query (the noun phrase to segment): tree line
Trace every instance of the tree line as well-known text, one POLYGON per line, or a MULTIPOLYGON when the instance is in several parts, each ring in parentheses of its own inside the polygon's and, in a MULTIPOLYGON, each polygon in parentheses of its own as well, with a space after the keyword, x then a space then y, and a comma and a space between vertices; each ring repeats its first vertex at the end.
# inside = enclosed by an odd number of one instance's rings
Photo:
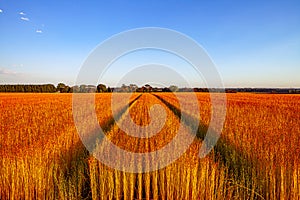
POLYGON ((118 92, 218 92, 235 93, 239 92, 262 93, 270 93, 293 94, 300 94, 300 89, 294 88, 228 88, 224 89, 212 88, 180 88, 174 85, 167 87, 162 88, 154 87, 150 86, 152 85, 147 84, 139 88, 136 84, 125 85, 124 83, 121 87, 108 87, 104 84, 98 84, 97 86, 93 85, 87 85, 83 84, 78 86, 77 85, 73 86, 69 86, 63 83, 59 83, 56 87, 52 84, 46 84, 38 85, 30 84, 24 85, 20 84, 14 85, 0 85, 0 92, 9 92, 32 93, 92 93, 118 92))
POLYGON ((45 84, 43 85, 0 85, 0 92, 19 92, 24 93, 22 92, 29 93, 52 93, 57 91, 57 88, 52 84, 45 84))
POLYGON ((4 85, 0 85, 0 92, 5 92, 38 93, 90 93, 119 92, 171 92, 171 91, 175 92, 178 90, 178 86, 171 86, 168 88, 152 88, 150 85, 146 84, 145 86, 139 87, 138 86, 134 84, 126 85, 124 84, 120 87, 116 87, 114 88, 108 87, 104 84, 98 84, 97 86, 93 85, 87 85, 83 84, 81 85, 69 86, 63 83, 59 83, 56 87, 52 84, 46 84, 38 85, 30 84, 4 85))

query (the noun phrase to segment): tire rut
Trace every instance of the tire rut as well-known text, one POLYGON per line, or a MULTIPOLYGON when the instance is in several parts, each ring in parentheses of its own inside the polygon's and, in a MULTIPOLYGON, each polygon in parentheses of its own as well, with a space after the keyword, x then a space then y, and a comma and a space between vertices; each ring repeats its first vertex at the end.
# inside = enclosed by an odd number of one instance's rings
MULTIPOLYGON (((257 197, 263 198, 261 195, 255 192, 256 188, 253 188, 251 183, 255 179, 260 179, 257 177, 250 177, 252 171, 256 166, 258 162, 254 157, 250 162, 246 155, 231 144, 221 135, 216 144, 213 148, 212 152, 215 154, 214 158, 215 162, 221 161, 222 165, 228 168, 230 174, 235 181, 233 182, 241 182, 241 178, 248 174, 249 176, 244 183, 249 190, 254 191, 257 197)), ((180 120, 183 116, 184 125, 189 127, 192 129, 198 126, 197 132, 196 133, 196 137, 204 142, 207 147, 211 145, 210 139, 205 138, 207 130, 208 130, 208 126, 186 113, 181 111, 174 105, 170 103, 162 97, 156 94, 152 94, 168 107, 180 120)), ((212 134, 218 136, 216 132, 212 134)))
MULTIPOLYGON (((83 182, 84 187, 82 188, 81 195, 82 193, 81 198, 84 199, 92 199, 91 188, 91 181, 89 173, 88 160, 88 159, 91 155, 91 153, 85 145, 84 147, 85 142, 89 142, 87 143, 95 145, 95 142, 91 142, 96 140, 97 139, 102 141, 103 137, 99 137, 99 133, 95 131, 92 131, 88 138, 89 139, 84 142, 81 141, 75 144, 77 151, 82 153, 77 154, 79 155, 72 158, 73 163, 74 162, 78 162, 78 160, 82 161, 84 166, 83 168, 82 174, 84 177, 84 184, 83 182)), ((102 128, 103 132, 105 133, 111 130, 111 128, 116 124, 115 120, 119 120, 122 116, 142 95, 143 94, 141 94, 130 102, 129 103, 129 107, 125 106, 120 110, 115 119, 113 116, 104 123, 105 124, 102 128)), ((72 178, 73 172, 71 172, 75 169, 69 168, 65 170, 64 175, 66 181, 67 181, 72 178)), ((63 159, 63 157, 68 155, 70 153, 66 152, 60 157, 63 159)), ((57 198, 59 198, 58 195, 57 198)))

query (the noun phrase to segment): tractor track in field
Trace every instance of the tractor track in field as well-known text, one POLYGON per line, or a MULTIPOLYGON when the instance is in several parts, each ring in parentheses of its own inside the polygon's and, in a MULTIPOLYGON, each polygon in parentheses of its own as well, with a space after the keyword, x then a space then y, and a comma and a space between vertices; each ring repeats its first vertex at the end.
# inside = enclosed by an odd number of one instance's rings
MULTIPOLYGON (((251 171, 256 167, 258 160, 252 158, 252 162, 248 160, 246 155, 231 144, 221 135, 213 149, 215 161, 220 160, 223 166, 227 167, 230 173, 233 177, 232 178, 237 182, 239 182, 241 177, 245 176, 245 174, 251 174, 251 171)), ((156 94, 152 94, 168 107, 180 120, 183 115, 183 121, 184 125, 190 127, 193 131, 194 126, 198 126, 196 137, 203 142, 207 142, 206 145, 210 145, 205 138, 207 130, 208 130, 208 126, 204 124, 200 121, 200 122, 192 116, 182 111, 162 97, 156 94)), ((249 178, 249 183, 246 183, 250 188, 246 188, 253 191, 257 188, 251 188, 251 182, 253 178, 249 178)), ((258 197, 264 199, 260 194, 254 192, 258 197)), ((214 134, 217 135, 217 133, 214 134)))
MULTIPOLYGON (((108 120, 109 122, 105 124, 105 127, 107 128, 103 128, 103 130, 105 134, 104 135, 114 128, 115 125, 116 127, 116 121, 118 121, 122 119, 123 115, 127 114, 137 101, 144 95, 149 95, 150 97, 153 95, 147 94, 140 94, 139 96, 129 103, 129 107, 125 106, 124 107, 118 114, 116 118, 112 118, 111 120, 108 120)), ((146 190, 147 190, 145 186, 144 188, 144 182, 143 184, 139 178, 140 178, 146 176, 147 173, 143 173, 137 176, 140 177, 138 178, 136 178, 135 184, 134 189, 135 187, 134 194, 135 199, 148 199, 147 197, 147 193, 150 197, 150 199, 154 198, 150 188, 150 193, 148 194, 146 190), (141 189, 140 184, 142 184, 143 186, 141 189), (140 190, 138 189, 139 187, 140 189, 140 190)), ((137 139, 138 145, 137 143, 136 147, 140 147, 142 146, 140 142, 142 141, 138 140, 137 139)), ((167 106, 166 105, 165 109, 168 109, 171 114, 174 114, 172 110, 167 106)), ((103 138, 100 138, 99 142, 100 144, 103 138)), ((175 113, 174 118, 176 118, 177 117, 175 113)), ((152 97, 156 99, 158 98, 154 97, 152 97)), ((159 99, 158 102, 161 102, 159 99)), ((96 148, 97 147, 93 148, 96 149, 96 148)), ((152 182, 152 181, 153 180, 149 181, 152 182)))
MULTIPOLYGON (((120 109, 116 116, 111 116, 104 124, 101 128, 103 132, 104 133, 108 132, 113 128, 116 123, 116 121, 120 120, 120 119, 127 111, 131 106, 133 104, 143 95, 141 94, 138 96, 130 102, 129 101, 129 106, 125 105, 124 106, 124 107, 120 109)), ((85 140, 84 143, 85 145, 88 144, 93 146, 88 146, 87 149, 95 149, 96 145, 96 142, 94 142, 98 139, 99 142, 101 142, 103 138, 103 134, 101 135, 100 136, 98 131, 91 131, 88 137, 88 140, 85 140)))
MULTIPOLYGON (((217 156, 214 156, 216 162, 218 158, 221 158, 221 164, 228 167, 229 171, 234 175, 234 180, 238 182, 239 181, 239 177, 245 170, 250 170, 254 167, 250 164, 244 167, 246 160, 244 155, 236 150, 234 147, 224 140, 224 138, 220 137, 217 143, 214 148, 214 152, 217 156), (234 163, 232 160, 228 160, 228 156, 235 159, 234 163), (239 164, 243 162, 243 165, 239 164)), ((195 135, 198 140, 205 143, 204 137, 205 138, 208 127, 192 116, 182 111, 162 97, 156 94, 151 94, 165 105, 180 121, 183 116, 183 121, 184 125, 194 131, 196 126, 198 128, 195 135)), ((104 135, 112 129, 116 125, 116 121, 120 120, 124 114, 128 112, 132 106, 143 94, 141 94, 130 102, 128 106, 124 106, 119 112, 116 117, 117 118, 112 117, 108 120, 102 128, 104 135)), ((95 132, 89 135, 89 141, 96 141, 97 138, 100 143, 104 137, 99 137, 99 132, 95 132)), ((139 183, 137 179, 135 188, 137 188, 139 183)), ((94 142, 94 149, 96 148, 96 143, 94 142)), ((135 191, 135 196, 137 196, 137 191, 135 191)), ((145 191, 143 191, 143 198, 145 191)), ((91 198, 88 195, 87 198, 91 198)), ((88 181, 90 182, 89 176, 88 181)))
MULTIPOLYGON (((221 136, 213 149, 215 154, 214 159, 220 159, 222 165, 226 166, 232 175, 235 182, 239 182, 239 177, 250 171, 255 167, 252 162, 247 161, 247 157, 230 144, 221 136), (229 157, 235 160, 228 160, 229 157)), ((205 138, 208 127, 193 117, 186 113, 182 111, 162 97, 156 94, 152 94, 155 98, 159 99, 180 121, 182 115, 185 120, 183 120, 184 126, 185 126, 193 130, 197 127, 196 137, 203 142, 205 142, 204 138, 205 138)), ((103 124, 106 124, 102 128, 104 135, 112 129, 116 125, 116 121, 120 120, 124 114, 128 112, 132 106, 143 94, 141 94, 129 103, 129 106, 125 106, 120 110, 115 118, 113 116, 103 124)), ((94 146, 93 149, 97 148, 96 147, 96 141, 101 142, 104 136, 99 136, 99 132, 91 132, 88 138, 94 146)), ((89 172, 87 170, 86 179, 86 186, 84 194, 84 199, 91 199, 91 193, 89 172)), ((86 161, 90 155, 88 152, 84 158, 86 161)), ((247 189, 255 191, 255 188, 247 188, 247 189)), ((135 187, 138 188, 138 180, 135 187)), ((256 197, 261 197, 258 193, 256 197)), ((143 191, 143 197, 145 192, 143 191)), ((251 187, 251 184, 248 185, 251 187)), ((136 190, 135 195, 136 197, 136 190)))
MULTIPOLYGON (((99 132, 93 131, 89 134, 88 140, 82 141, 82 140, 74 144, 75 145, 77 150, 81 152, 80 154, 73 157, 72 158, 73 161, 76 162, 79 160, 83 161, 84 169, 83 173, 84 179, 84 186, 82 189, 81 194, 81 199, 92 199, 91 188, 91 182, 89 173, 89 169, 87 161, 91 154, 88 149, 84 144, 91 144, 96 147, 96 140, 100 141, 104 138, 100 136, 99 137, 99 132)), ((130 102, 129 103, 129 108, 125 105, 118 113, 115 119, 113 116, 110 118, 105 122, 103 127, 101 127, 104 133, 105 133, 111 130, 111 128, 116 124, 115 120, 117 120, 119 120, 122 116, 131 106, 135 102, 143 95, 141 94, 134 99, 130 102)), ((67 181, 73 177, 71 176, 74 176, 72 167, 68 168, 64 171, 64 177, 65 181, 67 181)), ((64 160, 64 156, 65 157, 71 153, 67 151, 66 151, 58 156, 61 158, 59 159, 64 160)), ((53 196, 58 199, 59 199, 58 193, 53 196)), ((58 185, 57 187, 56 185, 56 190, 60 190, 58 185)), ((90 149, 93 146, 89 146, 90 149)))

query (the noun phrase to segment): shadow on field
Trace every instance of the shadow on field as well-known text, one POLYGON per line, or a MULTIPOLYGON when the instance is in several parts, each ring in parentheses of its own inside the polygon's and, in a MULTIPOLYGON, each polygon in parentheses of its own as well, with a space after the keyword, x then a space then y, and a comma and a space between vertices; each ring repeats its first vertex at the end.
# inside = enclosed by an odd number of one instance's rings
POLYGON ((233 183, 233 187, 242 185, 246 192, 251 194, 257 198, 265 199, 260 193, 263 193, 262 177, 258 177, 256 171, 259 164, 258 159, 251 157, 251 161, 248 157, 247 154, 233 145, 228 141, 224 135, 219 136, 219 134, 212 131, 209 138, 205 138, 209 127, 194 117, 182 111, 175 106, 160 96, 156 94, 152 94, 167 106, 178 118, 183 120, 184 124, 192 130, 195 130, 195 127, 197 127, 196 138, 202 141, 206 147, 213 147, 212 151, 213 157, 215 162, 221 162, 229 171, 229 173, 233 180, 228 182, 233 183), (213 143, 216 146, 212 146, 213 143))
MULTIPOLYGON (((55 199, 60 199, 64 198, 71 199, 92 199, 90 175, 88 163, 88 159, 91 154, 92 153, 88 151, 94 149, 98 141, 100 143, 104 136, 98 132, 94 130, 89 133, 86 138, 84 135, 80 138, 81 140, 72 145, 69 149, 61 151, 57 156, 56 154, 57 164, 52 165, 51 168, 53 174, 54 194, 53 194, 55 199)), ((112 117, 104 123, 105 125, 101 127, 104 133, 108 132, 115 125, 115 121, 120 119, 122 115, 126 112, 128 106, 124 106, 117 115, 115 119, 112 117)), ((130 107, 135 101, 139 99, 141 95, 137 97, 129 103, 130 107)))
MULTIPOLYGON (((100 134, 98 130, 94 130, 90 132, 89 133, 85 138, 85 136, 81 136, 81 140, 88 150, 92 150, 96 148, 97 142, 101 142, 104 136, 103 134, 100 134)), ((126 104, 119 112, 116 116, 116 118, 113 117, 113 116, 107 120, 101 128, 103 132, 104 133, 109 132, 115 124, 122 116, 127 110, 128 106, 126 104)), ((140 95, 134 99, 130 102, 129 103, 129 107, 141 97, 141 95, 140 95)))

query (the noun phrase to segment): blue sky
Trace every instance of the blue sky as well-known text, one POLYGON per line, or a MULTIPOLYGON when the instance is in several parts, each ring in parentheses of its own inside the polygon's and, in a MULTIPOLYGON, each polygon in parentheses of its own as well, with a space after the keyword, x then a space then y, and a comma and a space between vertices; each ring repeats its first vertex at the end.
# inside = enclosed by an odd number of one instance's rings
MULTIPOLYGON (((71 85, 75 82, 78 73, 82 64, 89 54, 98 44, 115 34, 129 29, 145 27, 159 27, 172 29, 184 33, 199 43, 207 52, 216 65, 226 87, 300 87, 300 1, 167 1, 67 1, 42 1, 0 0, 0 84, 17 83, 53 83, 64 82, 71 85)), ((119 79, 118 74, 112 71, 105 80, 107 84, 113 84, 113 80, 119 79)), ((196 79, 191 72, 187 77, 196 86, 201 85, 202 81, 196 79)), ((131 66, 120 65, 121 69, 115 69, 116 71, 129 70, 131 66)), ((180 70, 186 71, 186 66, 175 66, 180 70)))

